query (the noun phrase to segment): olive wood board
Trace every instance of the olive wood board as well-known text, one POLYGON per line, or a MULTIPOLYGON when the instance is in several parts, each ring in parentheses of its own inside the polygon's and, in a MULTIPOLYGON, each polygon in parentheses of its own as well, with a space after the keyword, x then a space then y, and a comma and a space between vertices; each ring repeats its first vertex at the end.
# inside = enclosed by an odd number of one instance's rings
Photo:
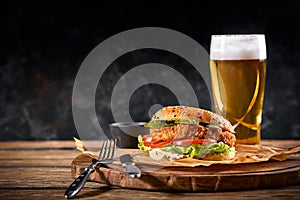
MULTIPOLYGON (((142 174, 141 178, 129 178, 120 164, 109 164, 108 167, 102 166, 98 166, 94 172, 89 177, 89 181, 101 183, 125 188, 147 190, 166 191, 186 191, 201 192, 224 191, 242 190, 281 187, 300 183, 300 161, 299 157, 293 157, 283 161, 271 161, 242 164, 215 164, 210 166, 188 167, 170 167, 158 168, 157 166, 149 165, 137 165, 142 170, 142 174)), ((91 157, 80 155, 73 160, 71 174, 73 178, 77 177, 83 171, 85 167, 89 166, 91 162, 91 157)))

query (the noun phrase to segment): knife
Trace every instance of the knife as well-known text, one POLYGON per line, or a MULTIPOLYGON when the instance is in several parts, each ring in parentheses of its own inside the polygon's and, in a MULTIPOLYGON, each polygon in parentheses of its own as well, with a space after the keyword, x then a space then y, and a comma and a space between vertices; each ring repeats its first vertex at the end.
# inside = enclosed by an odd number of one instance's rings
POLYGON ((119 158, 123 168, 125 168, 126 172, 130 178, 140 178, 141 176, 141 171, 135 164, 132 157, 131 158, 130 154, 126 154, 119 157, 119 158))

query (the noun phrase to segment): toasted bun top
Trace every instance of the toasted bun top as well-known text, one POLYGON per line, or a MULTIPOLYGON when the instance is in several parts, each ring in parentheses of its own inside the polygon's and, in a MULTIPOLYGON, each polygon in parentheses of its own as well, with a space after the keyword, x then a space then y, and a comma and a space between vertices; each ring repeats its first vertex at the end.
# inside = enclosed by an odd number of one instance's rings
POLYGON ((233 133, 235 132, 230 122, 221 116, 217 114, 203 109, 185 106, 168 106, 159 110, 153 115, 152 120, 163 120, 167 121, 178 120, 193 120, 218 126, 229 131, 233 133))

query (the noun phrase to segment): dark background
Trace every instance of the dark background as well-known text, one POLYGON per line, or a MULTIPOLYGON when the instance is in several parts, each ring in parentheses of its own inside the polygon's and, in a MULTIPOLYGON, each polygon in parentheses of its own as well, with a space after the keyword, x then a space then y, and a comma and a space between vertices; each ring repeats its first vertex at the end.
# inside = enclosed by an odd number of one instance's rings
MULTIPOLYGON (((267 48, 268 52, 266 89, 263 113, 262 138, 300 138, 300 114, 299 109, 300 89, 299 85, 300 43, 300 33, 299 29, 300 19, 299 4, 294 1, 274 1, 270 4, 256 1, 248 1, 236 4, 228 2, 195 3, 161 2, 150 1, 129 3, 95 1, 44 1, 1 1, 0 16, 1 29, 0 37, 0 140, 36 140, 69 139, 77 135, 72 116, 71 103, 72 89, 76 74, 82 61, 92 49, 104 40, 117 33, 134 28, 151 26, 169 28, 183 33, 194 39, 209 52, 210 36, 215 34, 261 33, 266 35, 267 48)), ((132 54, 125 55, 111 64, 105 76, 101 80, 105 87, 97 91, 96 100, 97 116, 108 112, 109 107, 101 105, 107 105, 115 82, 133 66, 154 61, 170 65, 179 70, 188 78, 200 97, 204 97, 202 107, 210 108, 209 102, 205 100, 208 94, 200 77, 194 74, 187 62, 167 52, 146 49, 132 54)), ((163 105, 174 104, 178 102, 170 90, 158 85, 148 85, 140 88, 131 99, 131 105, 142 104, 140 108, 132 107, 131 114, 134 120, 148 120, 148 110, 150 106, 157 103, 163 105)), ((107 132, 105 124, 114 121, 109 114, 101 118, 100 122, 107 132)))

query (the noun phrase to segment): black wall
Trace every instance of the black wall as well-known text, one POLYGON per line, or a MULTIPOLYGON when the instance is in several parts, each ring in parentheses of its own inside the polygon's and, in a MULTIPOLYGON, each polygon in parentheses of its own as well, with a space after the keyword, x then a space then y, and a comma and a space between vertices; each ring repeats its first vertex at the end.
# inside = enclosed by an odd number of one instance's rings
MULTIPOLYGON (((266 35, 268 55, 266 89, 263 115, 262 138, 300 138, 300 116, 299 107, 300 89, 299 85, 300 45, 300 33, 299 29, 300 19, 299 4, 294 1, 274 1, 270 4, 253 1, 241 4, 211 2, 204 4, 170 2, 166 3, 151 1, 128 4, 115 2, 91 1, 1 1, 0 16, 1 31, 0 37, 0 140, 31 140, 70 139, 77 134, 72 117, 71 102, 72 89, 76 74, 85 56, 96 46, 105 39, 122 31, 134 28, 150 26, 170 28, 186 34, 194 39, 209 52, 210 36, 214 34, 261 33, 266 35)), ((101 109, 102 102, 109 100, 113 86, 116 80, 132 66, 148 62, 154 59, 165 64, 174 65, 183 69, 182 73, 191 78, 192 85, 202 85, 202 81, 192 74, 186 62, 167 52, 158 52, 150 49, 119 59, 110 66, 103 81, 106 85, 106 89, 97 91, 97 115, 107 111, 101 109)), ((134 120, 148 120, 148 109, 153 103, 168 104, 176 103, 174 95, 165 88, 157 85, 151 85, 140 88, 131 100, 132 105, 144 105, 138 108, 132 106, 131 114, 134 120), (149 97, 144 96, 144 91, 153 91, 147 93, 149 97)), ((114 120, 108 115, 99 122, 106 128, 105 124, 114 120)), ((199 86, 196 90, 207 96, 207 91, 199 86)), ((204 100, 202 107, 209 108, 209 103, 204 100)))

